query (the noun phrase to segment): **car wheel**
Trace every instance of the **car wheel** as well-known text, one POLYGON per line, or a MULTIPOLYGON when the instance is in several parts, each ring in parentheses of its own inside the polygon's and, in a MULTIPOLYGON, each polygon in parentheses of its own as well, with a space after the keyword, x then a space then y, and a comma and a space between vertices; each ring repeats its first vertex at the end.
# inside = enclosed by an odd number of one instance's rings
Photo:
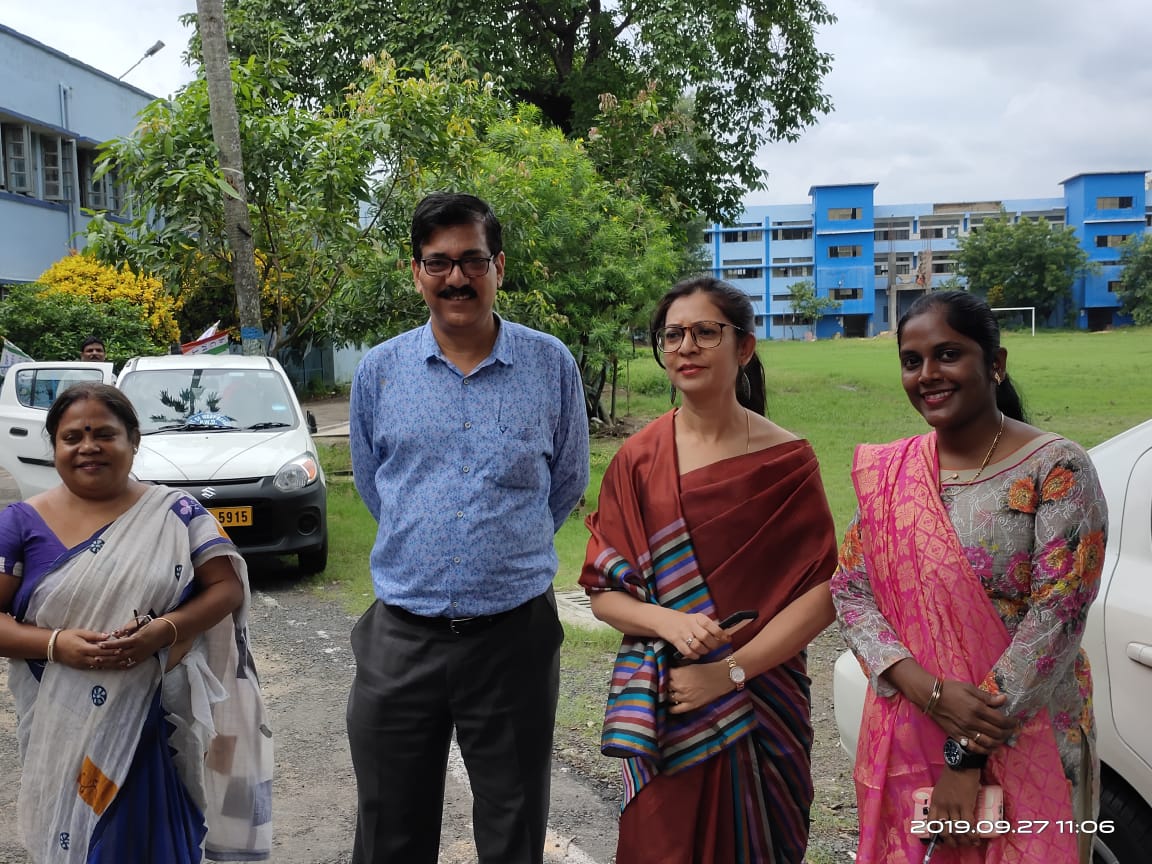
POLYGON ((298 553, 298 565, 301 572, 308 575, 319 573, 326 569, 328 558, 328 541, 326 536, 320 547, 298 553))
POLYGON ((1152 846, 1152 814, 1146 804, 1120 781, 1105 773, 1101 794, 1099 822, 1113 829, 1111 833, 1100 832, 1095 835, 1093 846, 1093 864, 1133 864, 1138 861, 1147 860, 1148 851, 1152 846))

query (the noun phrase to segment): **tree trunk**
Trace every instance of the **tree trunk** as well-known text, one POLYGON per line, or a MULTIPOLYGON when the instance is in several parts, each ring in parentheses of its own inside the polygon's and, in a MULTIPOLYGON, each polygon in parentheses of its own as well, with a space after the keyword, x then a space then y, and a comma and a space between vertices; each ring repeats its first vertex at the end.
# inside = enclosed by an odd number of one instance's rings
POLYGON ((260 295, 254 256, 254 246, 247 200, 237 111, 233 87, 222 0, 197 0, 197 23, 202 45, 203 63, 208 89, 210 113, 214 141, 218 149, 221 173, 235 194, 224 196, 225 222, 232 258, 232 270, 241 332, 242 350, 245 355, 260 355, 265 354, 261 322, 260 295))

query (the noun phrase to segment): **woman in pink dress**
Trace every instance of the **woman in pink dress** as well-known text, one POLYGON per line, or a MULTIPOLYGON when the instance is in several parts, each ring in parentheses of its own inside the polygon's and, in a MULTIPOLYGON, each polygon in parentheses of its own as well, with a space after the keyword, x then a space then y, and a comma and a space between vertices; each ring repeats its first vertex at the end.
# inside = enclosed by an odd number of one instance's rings
POLYGON ((1097 813, 1099 790, 1088 662, 1079 642, 1101 575, 1107 520, 1105 501, 1091 461, 1078 444, 1029 425, 1007 371, 1007 352, 1000 344, 998 324, 985 302, 964 292, 935 292, 918 299, 898 324, 898 343, 903 385, 912 404, 932 428, 924 435, 883 445, 863 445, 857 449, 852 476, 860 506, 844 540, 832 589, 841 630, 869 679, 855 770, 861 830, 857 862, 921 862, 926 851, 912 829, 914 791, 925 786, 932 790, 927 820, 940 823, 934 863, 1018 862, 1053 864, 1086 860, 1092 839, 1071 827, 1097 813), (976 802, 981 785, 1000 785, 1004 795, 1004 819, 989 840, 976 836, 976 802))

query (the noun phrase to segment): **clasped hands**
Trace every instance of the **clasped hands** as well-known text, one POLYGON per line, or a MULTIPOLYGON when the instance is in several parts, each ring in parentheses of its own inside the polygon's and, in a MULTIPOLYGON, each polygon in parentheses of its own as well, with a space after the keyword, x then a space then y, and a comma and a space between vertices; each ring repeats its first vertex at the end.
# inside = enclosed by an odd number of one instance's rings
POLYGON ((164 621, 146 616, 134 619, 125 625, 107 633, 81 629, 63 629, 57 634, 53 648, 53 661, 78 669, 120 670, 129 669, 171 645, 174 637, 174 630, 164 621))
POLYGON ((682 714, 702 707, 715 701, 733 688, 727 663, 722 661, 703 663, 693 663, 721 646, 731 643, 731 635, 748 622, 742 622, 724 631, 718 622, 704 613, 684 613, 669 609, 660 632, 661 638, 682 655, 684 664, 670 668, 668 692, 671 702, 668 711, 674 714, 682 714))
MULTIPOLYGON (((987 692, 967 682, 944 679, 939 698, 931 712, 932 719, 951 737, 971 753, 992 754, 1018 730, 1019 721, 1006 715, 1000 710, 1007 698, 1004 694, 987 692)), ((967 824, 973 828, 967 833, 942 832, 940 841, 949 846, 970 846, 983 842, 975 833, 975 813, 981 778, 980 769, 954 770, 945 767, 934 788, 927 818, 948 825, 967 824)))
POLYGON ((1003 713, 1001 708, 1008 698, 1002 694, 989 692, 963 681, 947 679, 943 681, 940 697, 930 712, 932 719, 950 736, 970 752, 978 754, 991 754, 1014 735, 1019 725, 1018 720, 1003 713))

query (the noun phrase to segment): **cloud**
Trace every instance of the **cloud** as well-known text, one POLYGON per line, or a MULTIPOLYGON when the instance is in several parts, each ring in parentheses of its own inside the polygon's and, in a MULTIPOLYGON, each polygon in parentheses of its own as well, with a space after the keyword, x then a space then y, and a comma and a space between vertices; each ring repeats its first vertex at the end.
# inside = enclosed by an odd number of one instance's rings
POLYGON ((1090 4, 1056 0, 982 0, 945 4, 911 0, 828 0, 839 21, 822 32, 817 43, 836 58, 825 84, 836 110, 795 142, 769 145, 760 153, 760 164, 770 170, 769 191, 750 195, 749 203, 796 203, 806 201, 809 186, 841 182, 878 182, 876 201, 885 203, 1057 196, 1060 181, 1080 171, 1151 169, 1148 141, 1152 140, 1152 71, 1143 52, 1150 29, 1143 0, 1103 0, 1090 4))

